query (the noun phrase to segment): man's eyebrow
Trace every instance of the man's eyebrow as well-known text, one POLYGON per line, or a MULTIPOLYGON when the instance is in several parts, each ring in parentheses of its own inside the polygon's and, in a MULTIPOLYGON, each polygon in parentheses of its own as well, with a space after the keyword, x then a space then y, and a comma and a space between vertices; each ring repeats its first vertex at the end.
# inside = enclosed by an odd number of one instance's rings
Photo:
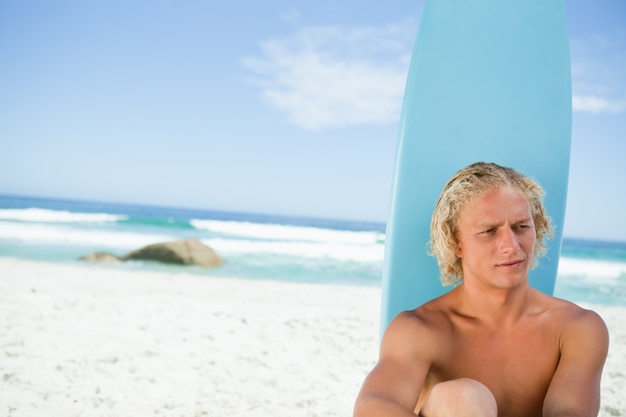
POLYGON ((478 223, 476 226, 477 229, 488 229, 500 226, 503 223, 499 222, 494 222, 486 223, 488 222, 484 222, 482 223, 478 223))
MULTIPOLYGON (((502 225, 504 223, 500 222, 482 222, 477 224, 476 224, 475 228, 480 229, 488 229, 498 227, 502 225)), ((524 223, 528 223, 532 221, 532 217, 525 217, 518 219, 511 223, 514 225, 518 225, 524 223)))

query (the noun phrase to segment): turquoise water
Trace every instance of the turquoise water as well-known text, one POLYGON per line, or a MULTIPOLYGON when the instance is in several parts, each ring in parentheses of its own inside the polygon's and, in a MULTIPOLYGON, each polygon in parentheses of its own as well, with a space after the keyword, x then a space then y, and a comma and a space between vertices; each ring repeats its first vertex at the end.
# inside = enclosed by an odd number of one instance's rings
MULTIPOLYGON (((372 286, 380 285, 384 248, 384 224, 321 219, 310 219, 268 215, 60 200, 6 196, 0 196, 0 256, 76 264, 79 257, 94 251, 104 251, 120 255, 151 243, 187 238, 198 238, 212 248, 227 262, 224 267, 213 269, 161 265, 153 263, 125 263, 111 268, 150 269, 175 272, 181 269, 200 275, 233 276, 251 279, 271 279, 372 286)), ((578 302, 590 302, 608 305, 626 305, 626 243, 600 242, 565 239, 555 295, 578 302)))

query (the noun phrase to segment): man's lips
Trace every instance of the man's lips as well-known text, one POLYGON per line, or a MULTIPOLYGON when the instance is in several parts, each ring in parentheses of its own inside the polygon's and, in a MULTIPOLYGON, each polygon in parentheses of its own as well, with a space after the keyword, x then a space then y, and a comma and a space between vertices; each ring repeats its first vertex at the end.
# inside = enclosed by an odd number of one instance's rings
POLYGON ((503 262, 496 264, 497 267, 513 267, 518 265, 524 262, 524 260, 522 259, 517 259, 519 260, 514 260, 503 262))

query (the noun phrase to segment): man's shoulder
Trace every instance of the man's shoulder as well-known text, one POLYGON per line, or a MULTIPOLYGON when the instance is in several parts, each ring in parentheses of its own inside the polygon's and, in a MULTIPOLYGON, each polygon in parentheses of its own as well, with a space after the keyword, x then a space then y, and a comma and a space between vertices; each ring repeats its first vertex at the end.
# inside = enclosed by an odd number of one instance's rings
POLYGON ((543 295, 545 301, 542 303, 546 308, 546 309, 554 315, 558 316, 559 320, 565 323, 578 323, 582 321, 602 322, 601 318, 595 311, 588 309, 570 301, 547 295, 543 295))
POLYGON ((606 325, 600 315, 594 311, 569 301, 550 296, 546 296, 547 304, 547 311, 549 312, 550 320, 560 328, 562 337, 574 337, 577 335, 587 335, 591 332, 596 333, 606 333, 607 329, 606 325))
POLYGON ((607 333, 608 333, 607 327, 604 321, 598 313, 590 309, 587 309, 573 303, 565 302, 570 304, 563 308, 562 317, 564 324, 564 334, 579 334, 585 337, 607 333))
POLYGON ((382 351, 389 356, 405 353, 408 357, 421 358, 427 361, 433 361, 441 354, 442 346, 447 346, 446 342, 449 338, 451 329, 449 317, 439 303, 435 301, 431 301, 413 310, 404 311, 396 316, 389 325, 384 334, 382 346, 382 351))
POLYGON ((393 320, 392 325, 400 331, 404 333, 408 331, 414 334, 418 333, 420 334, 432 332, 439 334, 447 328, 450 324, 450 303, 445 295, 432 300, 412 310, 405 311, 401 313, 393 320))

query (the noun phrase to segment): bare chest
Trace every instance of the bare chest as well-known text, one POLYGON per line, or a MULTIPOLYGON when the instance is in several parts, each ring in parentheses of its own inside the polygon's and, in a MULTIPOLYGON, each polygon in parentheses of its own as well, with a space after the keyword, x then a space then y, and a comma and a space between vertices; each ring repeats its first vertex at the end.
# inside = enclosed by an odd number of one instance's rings
POLYGON ((558 363, 559 357, 558 335, 551 332, 549 328, 533 328, 525 329, 521 327, 512 331, 494 332, 473 328, 455 328, 451 334, 446 348, 441 350, 441 357, 432 368, 429 377, 431 383, 464 377, 475 379, 483 383, 493 392, 501 411, 511 410, 501 415, 541 415, 541 409, 545 395, 558 363))

